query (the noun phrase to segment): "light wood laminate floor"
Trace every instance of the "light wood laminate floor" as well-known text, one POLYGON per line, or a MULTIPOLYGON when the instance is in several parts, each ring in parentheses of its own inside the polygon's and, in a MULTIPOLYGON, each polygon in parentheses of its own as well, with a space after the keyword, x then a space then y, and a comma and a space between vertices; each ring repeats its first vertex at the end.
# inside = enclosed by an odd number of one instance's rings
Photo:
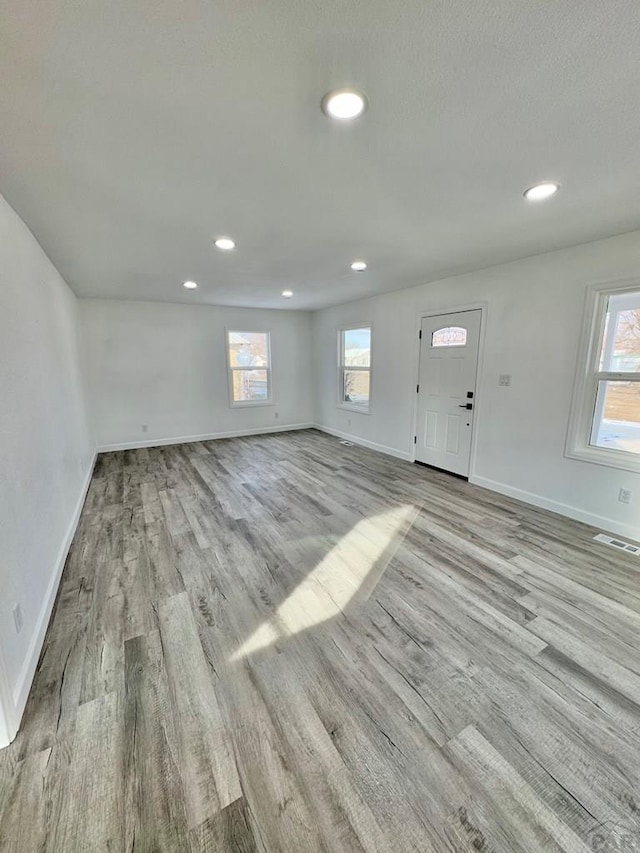
POLYGON ((419 851, 640 851, 640 560, 592 542, 592 529, 429 470, 354 447, 313 431, 101 454, 68 561, 20 734, 0 756, 0 850, 15 853, 94 851, 380 851, 384 853, 419 851))

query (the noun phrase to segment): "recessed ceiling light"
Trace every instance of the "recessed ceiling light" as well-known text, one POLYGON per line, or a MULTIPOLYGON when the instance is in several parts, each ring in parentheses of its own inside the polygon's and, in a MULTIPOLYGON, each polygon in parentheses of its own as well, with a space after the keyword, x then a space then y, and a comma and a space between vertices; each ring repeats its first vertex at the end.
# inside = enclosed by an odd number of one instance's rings
POLYGON ((283 290, 282 292, 282 296, 286 298, 291 298, 293 295, 293 291, 289 290, 283 290))
POLYGON ((530 201, 541 201, 551 197, 559 190, 559 184, 552 182, 546 181, 531 187, 524 192, 524 197, 530 201))
POLYGON ((231 238, 225 237, 220 237, 215 240, 215 244, 218 249, 225 250, 231 250, 235 248, 235 242, 231 238))
POLYGON ((330 92, 322 98, 322 110, 329 116, 341 120, 351 120, 357 118, 365 111, 367 104, 366 98, 363 93, 350 89, 343 89, 330 92))
POLYGON ((351 270, 358 272, 364 271, 367 267, 367 262, 360 260, 356 260, 351 265, 351 270))
POLYGON ((196 282, 192 281, 185 281, 183 284, 184 288, 189 289, 196 289, 198 286, 196 282))

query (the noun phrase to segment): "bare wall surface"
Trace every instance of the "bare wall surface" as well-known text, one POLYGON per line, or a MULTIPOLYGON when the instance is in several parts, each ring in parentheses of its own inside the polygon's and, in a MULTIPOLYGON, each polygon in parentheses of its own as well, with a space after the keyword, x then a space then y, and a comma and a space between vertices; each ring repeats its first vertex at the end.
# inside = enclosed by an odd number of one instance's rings
POLYGON ((29 685, 39 651, 39 638, 46 624, 64 548, 91 465, 93 450, 85 414, 78 349, 77 300, 50 262, 25 225, 0 196, 0 482, 0 644, 9 693, 19 706, 29 685), (19 603, 24 624, 17 633, 12 612, 19 603))
POLYGON ((98 447, 105 447, 264 430, 309 423, 314 420, 311 374, 311 316, 304 312, 228 308, 103 300, 80 300, 91 415, 98 447), (269 331, 271 338, 273 405, 231 408, 229 399, 225 345, 225 329, 240 331, 269 331))
POLYGON ((419 315, 456 309, 483 302, 487 306, 484 355, 478 386, 477 450, 471 480, 626 535, 640 538, 640 475, 563 457, 586 290, 590 282, 637 277, 640 287, 640 232, 633 233, 323 310, 313 314, 319 425, 409 458, 412 448, 418 348, 417 333, 419 315), (372 414, 349 413, 336 407, 336 330, 345 324, 373 323, 372 414), (620 487, 634 491, 632 505, 617 502, 620 487), (498 375, 513 374, 511 387, 499 387, 498 375))

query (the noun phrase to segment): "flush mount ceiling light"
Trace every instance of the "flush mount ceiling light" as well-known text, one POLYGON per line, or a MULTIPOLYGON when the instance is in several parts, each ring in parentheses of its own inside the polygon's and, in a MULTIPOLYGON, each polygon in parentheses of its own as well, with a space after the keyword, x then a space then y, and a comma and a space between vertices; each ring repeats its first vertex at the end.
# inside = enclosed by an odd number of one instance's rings
POLYGON ((282 296, 286 298, 291 298, 293 295, 293 291, 289 290, 283 290, 282 292, 282 296))
POLYGON ((545 181, 531 187, 524 192, 524 197, 529 201, 540 201, 545 200, 553 196, 559 190, 559 184, 555 183, 556 182, 545 181))
POLYGON ((365 110, 368 103, 364 94, 354 89, 343 89, 333 91, 326 94, 322 100, 322 109, 325 114, 333 118, 340 120, 352 120, 360 116, 365 110))
POLYGON ((359 272, 366 270, 367 266, 366 262, 361 260, 357 260, 352 263, 350 268, 354 271, 359 272))
POLYGON ((215 245, 218 249, 222 250, 227 251, 231 250, 235 248, 235 242, 231 238, 225 237, 220 237, 215 240, 215 245))
POLYGON ((192 281, 185 281, 183 284, 184 288, 192 290, 197 288, 198 286, 196 282, 192 281))

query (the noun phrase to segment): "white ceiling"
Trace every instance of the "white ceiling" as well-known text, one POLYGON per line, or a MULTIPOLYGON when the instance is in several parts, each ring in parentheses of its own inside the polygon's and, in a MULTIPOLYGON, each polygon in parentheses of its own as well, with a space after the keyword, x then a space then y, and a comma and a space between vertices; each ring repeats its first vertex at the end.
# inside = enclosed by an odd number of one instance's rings
POLYGON ((640 7, 637 0, 312 0, 0 0, 0 190, 26 222, 77 295, 270 307, 315 308, 640 228, 640 7), (369 111, 353 125, 332 124, 319 110, 326 91, 347 85, 360 86, 369 95, 369 111), (537 205, 523 202, 522 190, 544 178, 560 181, 562 190, 553 200, 537 205), (213 236, 232 235, 239 247, 230 254, 213 249, 213 236), (351 273, 349 262, 363 256, 370 266, 364 274, 351 273), (200 284, 198 291, 186 292, 180 283, 189 277, 200 284), (282 288, 295 290, 294 300, 280 297, 282 288))

